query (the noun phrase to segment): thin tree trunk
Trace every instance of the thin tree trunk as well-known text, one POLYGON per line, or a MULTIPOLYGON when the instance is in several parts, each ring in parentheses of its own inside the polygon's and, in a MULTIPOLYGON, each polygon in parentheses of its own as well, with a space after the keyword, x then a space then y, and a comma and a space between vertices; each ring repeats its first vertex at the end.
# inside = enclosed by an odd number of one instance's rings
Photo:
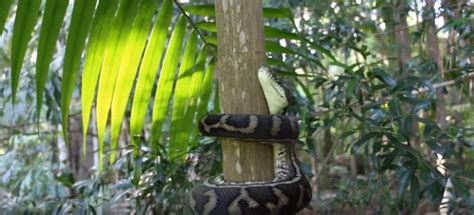
MULTIPOLYGON (((219 48, 218 53, 217 75, 219 84, 220 106, 223 113, 258 113, 263 114, 268 113, 268 108, 266 104, 265 99, 257 78, 257 71, 265 62, 265 55, 263 33, 263 25, 262 0, 249 1, 220 0, 216 2, 216 15, 218 43, 219 48)), ((269 145, 246 141, 230 140, 222 140, 223 164, 224 179, 231 181, 267 181, 273 179, 273 160, 272 147, 269 145)))
MULTIPOLYGON (((438 70, 443 78, 444 76, 444 68, 441 55, 439 49, 439 41, 438 37, 436 33, 437 31, 435 23, 434 0, 427 0, 426 5, 424 10, 425 18, 425 22, 427 25, 427 40, 428 58, 430 62, 436 63, 438 70)), ((446 113, 445 107, 442 103, 445 99, 445 95, 443 94, 442 89, 437 92, 436 96, 438 101, 440 102, 437 107, 437 120, 438 124, 443 130, 447 128, 446 113)))
POLYGON ((411 50, 410 41, 407 22, 406 20, 407 12, 407 6, 405 0, 399 0, 398 4, 395 9, 393 14, 395 23, 395 36, 396 42, 398 46, 399 70, 402 77, 408 76, 406 67, 411 58, 411 50))

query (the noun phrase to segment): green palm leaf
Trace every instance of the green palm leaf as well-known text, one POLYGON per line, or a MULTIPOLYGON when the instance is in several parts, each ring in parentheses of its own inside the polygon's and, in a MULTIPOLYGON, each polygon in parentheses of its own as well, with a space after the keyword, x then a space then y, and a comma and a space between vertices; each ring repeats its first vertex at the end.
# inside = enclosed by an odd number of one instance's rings
MULTIPOLYGON (((192 76, 190 87, 190 93, 189 98, 187 103, 186 114, 185 118, 188 120, 184 125, 185 127, 185 131, 189 131, 189 141, 186 141, 191 144, 191 147, 195 146, 196 141, 194 140, 196 136, 197 127, 196 123, 197 119, 195 115, 199 107, 199 103, 200 92, 203 87, 203 81, 205 70, 207 55, 207 50, 206 46, 203 46, 197 58, 195 66, 195 70, 192 76)), ((201 105, 207 109, 207 102, 203 102, 201 105)))
POLYGON ((12 103, 14 103, 16 98, 16 93, 18 86, 19 78, 27 48, 28 43, 31 37, 38 15, 39 8, 41 4, 41 0, 19 0, 18 3, 17 14, 15 18, 14 31, 13 29, 11 65, 12 73, 11 81, 12 93, 12 103))
POLYGON ((187 130, 183 128, 192 121, 192 118, 186 118, 185 114, 187 103, 191 96, 189 87, 191 83, 191 79, 193 74, 193 67, 197 51, 197 35, 194 30, 188 38, 181 63, 181 66, 178 74, 173 101, 170 132, 169 154, 171 158, 177 157, 177 155, 185 151, 187 142, 189 138, 189 134, 187 130))
POLYGON ((58 38, 62 22, 65 15, 69 0, 48 0, 45 6, 44 13, 38 45, 38 49, 36 69, 36 82, 37 88, 36 92, 37 96, 37 101, 36 105, 37 113, 37 120, 39 121, 40 116, 41 112, 43 93, 48 75, 49 68, 54 52, 55 45, 58 38))
POLYGON ((115 161, 115 152, 118 142, 118 137, 120 132, 120 128, 129 99, 129 97, 141 57, 146 44, 148 34, 149 34, 150 27, 149 23, 151 23, 153 14, 155 10, 155 5, 158 3, 157 0, 144 0, 140 6, 139 11, 132 28, 127 43, 122 45, 125 47, 123 52, 128 54, 122 62, 119 72, 113 95, 111 114, 111 146, 112 152, 110 157, 111 161, 115 161))
POLYGON ((145 122, 145 117, 149 104, 156 73, 161 62, 163 52, 166 42, 169 27, 172 16, 172 9, 173 9, 171 0, 164 0, 163 5, 162 5, 148 43, 140 66, 138 78, 134 96, 130 119, 131 141, 133 147, 138 148, 138 139, 140 139, 143 126, 145 122))
POLYGON ((9 11, 11 6, 13 2, 13 0, 2 0, 2 4, 0 4, 0 34, 1 36, 3 31, 4 25, 8 16, 9 11))
POLYGON ((61 106, 62 114, 63 134, 66 141, 67 139, 68 117, 70 104, 76 81, 77 74, 80 66, 82 52, 85 44, 86 39, 95 9, 96 4, 96 0, 85 0, 81 1, 75 1, 68 35, 64 60, 64 67, 61 91, 61 106))
MULTIPOLYGON (((99 147, 99 154, 103 155, 105 130, 107 123, 113 93, 121 63, 124 59, 124 44, 126 43, 138 10, 139 1, 131 0, 121 0, 119 8, 111 30, 112 31, 108 41, 102 66, 99 82, 96 110, 99 147)), ((102 164, 102 156, 100 156, 99 163, 102 164)))
POLYGON ((88 46, 86 52, 85 63, 82 78, 82 86, 81 90, 82 98, 83 139, 84 143, 83 142, 84 148, 87 140, 87 135, 91 111, 93 102, 95 95, 98 80, 102 64, 107 43, 106 41, 109 41, 110 35, 109 21, 114 19, 118 5, 118 1, 114 0, 100 0, 98 7, 96 11, 89 38, 88 46))
POLYGON ((184 40, 186 23, 185 19, 182 15, 178 20, 170 40, 164 59, 159 79, 154 101, 152 117, 152 132, 151 145, 158 144, 161 133, 162 126, 165 119, 167 115, 168 106, 172 91, 177 67, 182 46, 184 40))

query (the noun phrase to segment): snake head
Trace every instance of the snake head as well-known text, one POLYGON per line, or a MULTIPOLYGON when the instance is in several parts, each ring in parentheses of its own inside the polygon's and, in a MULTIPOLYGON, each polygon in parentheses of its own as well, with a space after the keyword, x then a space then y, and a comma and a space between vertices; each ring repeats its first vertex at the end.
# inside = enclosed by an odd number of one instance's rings
POLYGON ((262 66, 258 71, 258 78, 266 99, 270 114, 280 114, 288 107, 289 103, 289 96, 285 87, 278 78, 271 70, 268 66, 262 66))

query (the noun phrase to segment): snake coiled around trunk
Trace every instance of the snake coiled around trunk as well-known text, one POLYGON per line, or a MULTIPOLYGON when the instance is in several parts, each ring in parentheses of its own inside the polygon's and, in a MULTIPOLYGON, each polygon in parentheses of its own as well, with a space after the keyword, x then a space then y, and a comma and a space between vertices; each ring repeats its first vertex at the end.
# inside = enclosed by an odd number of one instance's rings
POLYGON ((188 199, 191 210, 196 214, 210 214, 214 215, 235 214, 293 214, 304 208, 311 199, 312 195, 309 182, 298 167, 294 152, 294 146, 299 134, 299 127, 295 118, 284 115, 279 115, 288 104, 288 97, 284 88, 279 81, 267 67, 262 67, 258 72, 259 77, 271 114, 267 115, 247 114, 210 114, 199 121, 199 130, 203 135, 224 138, 231 138, 256 141, 266 144, 272 144, 274 153, 274 169, 275 175, 273 181, 257 182, 233 182, 225 181, 222 176, 209 177, 204 183, 193 188, 188 199))

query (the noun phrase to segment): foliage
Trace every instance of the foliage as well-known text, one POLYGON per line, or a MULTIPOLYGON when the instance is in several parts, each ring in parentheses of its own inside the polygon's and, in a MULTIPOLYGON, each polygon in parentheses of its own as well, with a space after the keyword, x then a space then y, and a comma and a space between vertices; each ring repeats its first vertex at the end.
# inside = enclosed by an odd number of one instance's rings
POLYGON ((56 173, 61 169, 61 164, 54 160, 51 145, 47 143, 51 141, 51 136, 47 137, 39 137, 35 135, 26 136, 24 135, 20 135, 11 138, 7 148, 7 152, 0 156, 0 175, 2 175, 0 186, 5 189, 0 202, 1 210, 8 214, 23 213, 47 213, 59 201, 63 201, 69 195, 69 191, 66 186, 59 182, 56 177, 62 177, 56 173))

